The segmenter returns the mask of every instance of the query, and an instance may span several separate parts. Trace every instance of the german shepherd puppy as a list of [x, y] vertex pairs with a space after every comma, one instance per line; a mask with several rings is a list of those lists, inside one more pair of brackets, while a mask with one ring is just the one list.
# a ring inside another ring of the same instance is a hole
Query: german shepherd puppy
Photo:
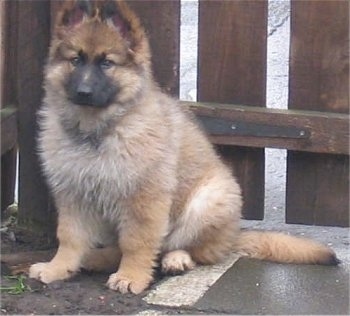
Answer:
[[159, 264], [164, 273], [178, 273], [191, 269], [197, 264], [216, 264], [230, 252], [235, 251], [256, 258], [282, 262], [332, 265], [339, 263], [332, 249], [312, 241], [276, 233], [250, 231], [240, 232], [239, 225], [242, 203], [240, 187], [228, 168], [223, 163], [189, 112], [168, 96], [162, 93], [152, 78], [149, 42], [140, 21], [123, 1], [68, 1], [58, 16], [45, 73], [45, 100], [39, 114], [40, 122], [39, 148], [44, 172], [58, 208], [58, 229], [59, 249], [51, 262], [31, 265], [30, 276], [47, 283], [68, 278], [82, 268], [95, 270], [114, 269], [107, 282], [108, 288], [125, 293], [141, 293], [152, 282], [152, 270]]

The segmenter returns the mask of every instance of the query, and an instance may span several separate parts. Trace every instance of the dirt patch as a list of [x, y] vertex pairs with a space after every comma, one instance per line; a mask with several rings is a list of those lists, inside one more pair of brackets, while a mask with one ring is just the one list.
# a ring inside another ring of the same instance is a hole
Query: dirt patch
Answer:
[[[48, 285], [44, 285], [37, 281], [30, 279], [24, 281], [29, 288], [21, 294], [13, 295], [15, 294], [2, 293], [1, 306], [1, 314], [32, 314], [37, 315], [44, 314], [48, 315], [61, 314], [98, 314], [102, 315], [111, 314], [132, 314], [147, 308], [142, 300], [142, 296], [129, 295], [123, 295], [112, 291], [106, 288], [104, 284], [108, 278], [108, 274], [90, 274], [83, 273], [68, 281], [58, 281]], [[3, 275], [1, 278], [2, 286], [13, 284], [14, 280], [7, 280]]]
[[[1, 314], [7, 315], [12, 314], [32, 314], [36, 315], [71, 314], [98, 314], [102, 315], [111, 314], [133, 314], [148, 308], [147, 305], [141, 298], [148, 293], [137, 296], [131, 294], [123, 295], [108, 289], [105, 284], [108, 278], [108, 274], [83, 272], [67, 281], [60, 281], [45, 285], [38, 281], [24, 277], [23, 281], [23, 289], [16, 294], [10, 294], [15, 287], [18, 286], [18, 277], [9, 279], [14, 265], [8, 262], [5, 264], [6, 258], [16, 258], [13, 260], [18, 262], [25, 261], [22, 267], [29, 266], [28, 261], [37, 261], [38, 257], [44, 258], [55, 251], [42, 251], [53, 245], [48, 243], [46, 237], [39, 237], [22, 230], [12, 228], [1, 234], [1, 288], [6, 290], [1, 290]], [[16, 267], [22, 265], [15, 262]]]
[[91, 315], [134, 314], [149, 310], [158, 310], [162, 315], [171, 314], [203, 314], [199, 311], [182, 308], [172, 308], [148, 305], [142, 298], [148, 294], [164, 276], [159, 271], [155, 271], [155, 282], [151, 288], [139, 295], [123, 294], [108, 289], [105, 284], [109, 277], [109, 273], [94, 273], [83, 271], [67, 281], [59, 281], [46, 285], [36, 280], [29, 279], [26, 273], [31, 263], [42, 261], [49, 261], [56, 251], [57, 243], [49, 236], [34, 234], [30, 231], [21, 228], [17, 226], [16, 211], [11, 214], [2, 214], [1, 229], [1, 307], [0, 311], [1, 315], [12, 315], [16, 314], [29, 315], [72, 315], [87, 314]]

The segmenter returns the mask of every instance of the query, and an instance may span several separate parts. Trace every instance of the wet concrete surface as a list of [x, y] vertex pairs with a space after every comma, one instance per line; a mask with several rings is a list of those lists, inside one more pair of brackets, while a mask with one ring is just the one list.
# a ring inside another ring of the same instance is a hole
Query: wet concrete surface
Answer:
[[203, 311], [214, 313], [245, 314], [255, 315], [259, 314], [272, 315], [349, 315], [349, 270], [347, 265], [335, 267], [304, 265], [278, 264], [250, 259], [241, 259], [232, 266], [209, 290], [193, 307]]
[[[281, 264], [245, 258], [240, 259], [232, 265], [221, 276], [194, 304], [186, 307], [189, 314], [223, 314], [238, 315], [247, 314], [254, 315], [258, 314], [273, 315], [349, 315], [349, 282], [350, 262], [349, 239], [349, 228], [284, 224], [282, 217], [269, 214], [268, 219], [261, 221], [242, 221], [242, 226], [249, 229], [258, 229], [279, 231], [287, 234], [314, 239], [331, 247], [336, 253], [341, 262], [338, 266], [301, 265]], [[169, 303], [175, 291], [183, 293], [185, 303], [192, 290], [190, 284], [187, 288], [181, 288], [180, 283], [172, 284], [173, 292], [169, 291]], [[183, 311], [184, 306], [177, 306], [172, 311]], [[154, 301], [155, 305], [160, 308], [161, 302]], [[194, 283], [190, 281], [186, 283]]]

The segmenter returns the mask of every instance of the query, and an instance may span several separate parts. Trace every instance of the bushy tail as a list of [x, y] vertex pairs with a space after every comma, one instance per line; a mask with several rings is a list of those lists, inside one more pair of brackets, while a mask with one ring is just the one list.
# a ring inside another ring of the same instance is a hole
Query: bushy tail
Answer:
[[236, 250], [241, 253], [250, 257], [258, 259], [284, 263], [312, 264], [329, 265], [336, 265], [340, 263], [332, 249], [315, 241], [308, 239], [291, 236], [282, 233], [262, 231], [241, 231], [241, 232], [236, 245]]

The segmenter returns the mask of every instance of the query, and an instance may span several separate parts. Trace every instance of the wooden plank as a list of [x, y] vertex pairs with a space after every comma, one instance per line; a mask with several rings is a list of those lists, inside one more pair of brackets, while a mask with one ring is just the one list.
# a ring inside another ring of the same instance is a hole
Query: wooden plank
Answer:
[[8, 206], [14, 202], [15, 185], [16, 181], [17, 137], [17, 120], [14, 112], [4, 108], [7, 104], [16, 104], [17, 100], [16, 78], [16, 58], [17, 54], [16, 43], [17, 36], [16, 35], [17, 25], [12, 21], [16, 21], [17, 11], [17, 2], [13, 1], [2, 1], [0, 10], [1, 18], [1, 76], [1, 95], [0, 99], [1, 107], [1, 211], [4, 211]]
[[17, 44], [18, 24], [12, 22], [17, 20], [18, 1], [4, 1], [3, 4], [6, 13], [4, 19], [4, 48], [4, 54], [2, 57], [4, 61], [3, 70], [3, 84], [1, 85], [2, 93], [2, 102], [1, 107], [11, 104], [12, 105], [18, 105], [17, 92], [17, 73], [16, 69], [17, 61], [17, 53], [18, 51], [16, 46]]
[[349, 174], [348, 170], [349, 162], [349, 156], [341, 155], [332, 156], [325, 154], [317, 154], [297, 152], [293, 152], [293, 155], [288, 154], [287, 161], [288, 168], [287, 179], [287, 223], [307, 224], [349, 227]]
[[3, 107], [3, 95], [4, 83], [3, 85], [4, 79], [4, 65], [5, 45], [5, 2], [1, 0], [0, 5], [0, 84], [1, 82], [0, 89], [0, 108]]
[[58, 249], [52, 249], [48, 250], [30, 251], [11, 253], [1, 255], [1, 264], [5, 265], [4, 267], [8, 269], [10, 274], [14, 275], [24, 273], [28, 274], [29, 267], [33, 264], [39, 262], [46, 262], [50, 261], [53, 257], [57, 250]]
[[12, 146], [12, 149], [6, 151], [6, 153], [1, 156], [1, 213], [10, 205], [14, 203], [15, 178], [16, 172], [16, 162], [17, 148]]
[[17, 112], [15, 108], [3, 108], [0, 110], [1, 116], [1, 155], [5, 154], [8, 151], [15, 147], [17, 143]]
[[2, 254], [1, 259], [1, 263], [3, 263], [7, 265], [11, 270], [16, 269], [17, 266], [21, 266], [24, 265], [28, 267], [32, 264], [38, 262], [45, 262], [50, 261], [57, 250], [58, 249], [51, 249], [49, 250], [45, 250], [29, 251], [12, 253]]
[[166, 1], [160, 0], [138, 0], [136, 1], [127, 1], [131, 8], [139, 15], [149, 37], [152, 54], [152, 60], [154, 76], [156, 80], [164, 91], [178, 97], [179, 93], [179, 65], [180, 43], [180, 0], [170, 0]]
[[[198, 60], [199, 67], [198, 86], [198, 100], [204, 102], [232, 103], [256, 106], [265, 104], [266, 68], [267, 1], [199, 1], [199, 37]], [[228, 163], [234, 168], [243, 191], [244, 203], [243, 216], [248, 219], [262, 219], [264, 210], [264, 150], [250, 148], [226, 146], [219, 146], [218, 149]]]
[[[289, 108], [294, 109], [301, 109], [332, 112], [348, 113], [349, 107], [349, 1], [292, 1], [291, 12], [291, 58]], [[288, 223], [349, 226], [349, 160], [347, 155], [319, 155], [289, 151], [287, 162], [287, 196], [286, 215]], [[339, 129], [335, 124], [334, 129]]]
[[291, 65], [290, 82], [289, 107], [295, 109], [303, 109], [332, 112], [349, 113], [349, 5], [349, 1], [335, 1], [327, 0], [325, 1], [292, 1], [291, 12]]
[[19, 223], [38, 232], [53, 235], [54, 231], [54, 220], [55, 216], [50, 207], [50, 201], [46, 185], [42, 175], [36, 151], [37, 146], [36, 141], [37, 133], [36, 112], [41, 103], [43, 92], [42, 86], [43, 78], [43, 67], [45, 63], [48, 50], [50, 30], [49, 1], [19, 1], [17, 21], [18, 33], [17, 49], [18, 53], [17, 59], [18, 63], [18, 79], [19, 123], [19, 147], [20, 153], [19, 176]]
[[51, 35], [53, 31], [56, 23], [56, 18], [57, 14], [62, 7], [64, 3], [64, 1], [62, 1], [50, 0], [50, 31]]
[[[197, 116], [202, 123], [214, 144], [229, 145], [236, 145], [254, 147], [268, 147], [302, 151], [338, 154], [348, 154], [350, 138], [349, 133], [349, 115], [344, 114], [310, 111], [269, 109], [265, 108], [243, 106], [239, 105], [229, 105], [202, 103], [186, 102], [182, 102], [183, 106], [189, 107]], [[265, 133], [269, 136], [258, 136]], [[223, 130], [227, 126], [226, 132]]]

